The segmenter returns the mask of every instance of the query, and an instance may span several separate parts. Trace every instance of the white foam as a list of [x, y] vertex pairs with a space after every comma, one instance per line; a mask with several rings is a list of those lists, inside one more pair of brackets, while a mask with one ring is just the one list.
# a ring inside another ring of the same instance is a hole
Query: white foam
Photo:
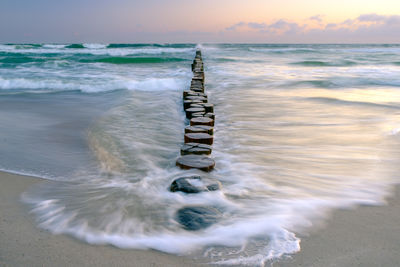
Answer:
[[44, 44], [43, 46], [44, 48], [59, 49], [64, 48], [67, 46], [64, 44]]
[[108, 44], [92, 43], [86, 43], [82, 45], [86, 48], [93, 49], [103, 49], [107, 47], [108, 45]]
[[400, 132], [400, 128], [396, 128], [392, 130], [391, 130], [389, 134], [390, 135], [398, 135]]
[[124, 56], [142, 54], [157, 55], [165, 53], [194, 53], [194, 48], [183, 48], [161, 47], [128, 48], [109, 48], [104, 44], [84, 44], [84, 48], [66, 48], [65, 49], [66, 45], [51, 44], [46, 44], [39, 48], [35, 47], [31, 48], [16, 48], [16, 46], [10, 45], [0, 45], [0, 51], [20, 53], [33, 54], [39, 54], [43, 53], [50, 54], [86, 54], [99, 55], [120, 56]]
[[148, 78], [143, 80], [123, 79], [111, 81], [92, 81], [89, 83], [83, 83], [79, 81], [63, 81], [59, 79], [31, 79], [23, 78], [5, 79], [0, 77], [0, 89], [7, 90], [32, 90], [36, 93], [54, 91], [62, 91], [79, 90], [86, 93], [92, 93], [117, 90], [130, 90], [153, 91], [173, 90], [177, 90], [183, 87], [186, 81], [182, 79], [174, 78]]

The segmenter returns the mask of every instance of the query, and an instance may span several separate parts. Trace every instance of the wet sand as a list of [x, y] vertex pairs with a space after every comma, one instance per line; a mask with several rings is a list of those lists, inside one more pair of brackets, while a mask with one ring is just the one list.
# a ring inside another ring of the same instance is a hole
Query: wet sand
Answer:
[[[54, 235], [37, 227], [33, 217], [29, 212], [28, 207], [20, 202], [20, 195], [32, 185], [41, 181], [42, 179], [0, 172], [0, 266], [206, 266], [187, 258], [170, 255], [155, 251], [125, 250], [110, 246], [90, 245], [64, 235]], [[383, 206], [363, 206], [353, 210], [339, 210], [334, 212], [332, 217], [322, 227], [321, 225], [310, 234], [301, 236], [301, 252], [290, 257], [273, 263], [273, 266], [386, 266], [400, 266], [400, 187], [396, 187], [395, 196], [388, 199], [388, 204]]]
[[0, 266], [111, 266], [184, 266], [205, 266], [196, 264], [193, 260], [185, 258], [154, 251], [126, 250], [117, 248], [110, 246], [90, 245], [65, 235], [54, 235], [37, 227], [33, 215], [29, 213], [28, 207], [20, 201], [20, 195], [32, 185], [41, 181], [41, 179], [30, 177], [0, 172]]
[[320, 226], [307, 236], [298, 235], [301, 239], [301, 251], [289, 259], [273, 264], [273, 266], [305, 266], [309, 267], [316, 266], [321, 266], [325, 267], [334, 266], [341, 266], [345, 267], [354, 266], [372, 267], [381, 266], [400, 266], [400, 187], [397, 186], [393, 195], [387, 199], [387, 205], [379, 206], [362, 206], [352, 210], [338, 210], [333, 213], [331, 218], [326, 221], [324, 225]]

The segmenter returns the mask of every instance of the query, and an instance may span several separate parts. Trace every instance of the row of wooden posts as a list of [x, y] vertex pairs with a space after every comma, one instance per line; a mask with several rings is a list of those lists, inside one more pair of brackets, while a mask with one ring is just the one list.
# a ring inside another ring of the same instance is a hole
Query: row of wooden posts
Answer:
[[186, 114], [186, 118], [191, 121], [189, 126], [185, 127], [184, 144], [181, 149], [181, 156], [176, 160], [176, 165], [183, 169], [198, 169], [209, 172], [215, 167], [215, 161], [208, 156], [212, 153], [213, 136], [214, 130], [213, 130], [215, 118], [213, 104], [208, 102], [208, 97], [205, 91], [204, 82], [205, 84], [204, 66], [202, 58], [201, 51], [197, 50], [192, 66], [193, 77], [191, 82], [190, 89], [183, 91], [183, 106]]
[[[214, 106], [208, 102], [208, 97], [204, 91], [204, 87], [205, 77], [201, 51], [197, 49], [195, 58], [192, 65], [193, 76], [189, 90], [183, 91], [183, 105], [187, 118], [191, 123], [185, 127], [184, 144], [181, 149], [181, 156], [176, 160], [176, 165], [183, 169], [197, 169], [208, 172], [214, 168], [215, 162], [210, 156], [212, 149], [215, 117], [214, 112]], [[175, 217], [176, 221], [182, 225], [187, 230], [194, 231], [206, 228], [214, 224], [220, 220], [222, 216], [221, 210], [210, 206], [189, 205], [181, 208], [176, 212]], [[170, 191], [175, 192], [181, 192], [187, 194], [215, 191], [220, 190], [222, 186], [218, 180], [211, 178], [206, 178], [196, 175], [191, 175], [178, 178], [171, 182]]]

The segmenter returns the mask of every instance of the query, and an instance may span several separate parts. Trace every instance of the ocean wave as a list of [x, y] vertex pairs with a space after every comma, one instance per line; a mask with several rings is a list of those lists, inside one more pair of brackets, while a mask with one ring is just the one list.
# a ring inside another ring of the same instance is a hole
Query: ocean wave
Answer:
[[19, 54], [13, 54], [13, 56], [0, 57], [0, 63], [13, 64], [19, 64], [35, 62], [44, 62], [48, 60], [48, 59], [41, 58], [35, 57], [24, 56], [23, 54], [17, 55]]
[[304, 87], [323, 88], [327, 89], [350, 88], [363, 88], [372, 86], [379, 87], [400, 87], [400, 79], [394, 77], [390, 79], [382, 77], [367, 78], [363, 77], [347, 77], [339, 76], [325, 79], [306, 80], [290, 81], [284, 81], [276, 83], [276, 86], [280, 88], [293, 88]]
[[86, 48], [93, 49], [102, 49], [107, 48], [108, 45], [107, 44], [93, 43], [86, 43], [82, 45]]
[[117, 90], [129, 90], [152, 91], [175, 90], [182, 88], [185, 84], [184, 80], [176, 78], [149, 78], [142, 80], [122, 80], [108, 81], [98, 80], [90, 82], [70, 81], [63, 81], [59, 79], [31, 79], [23, 78], [5, 79], [0, 77], [0, 90], [2, 90], [13, 93], [30, 91], [29, 92], [43, 93], [63, 91], [75, 91], [73, 90], [81, 91], [85, 93], [93, 93]]
[[66, 45], [65, 48], [66, 48], [81, 49], [86, 47], [82, 44], [69, 44], [71, 45]]
[[54, 54], [77, 54], [100, 55], [118, 56], [141, 55], [145, 55], [170, 54], [181, 53], [190, 55], [194, 53], [194, 48], [186, 46], [172, 46], [174, 45], [166, 46], [157, 46], [153, 45], [149, 46], [140, 46], [114, 47], [98, 44], [73, 44], [67, 45], [55, 44], [46, 44], [46, 45], [35, 47], [12, 45], [0, 45], [0, 52], [34, 54], [45, 54], [49, 55]]
[[106, 47], [109, 48], [131, 48], [146, 47], [150, 47], [153, 45], [149, 44], [110, 44]]
[[194, 47], [194, 45], [190, 44], [149, 44], [141, 43], [137, 43], [135, 44], [110, 44], [106, 47], [109, 48], [133, 48], [152, 47], [160, 47], [179, 48], [189, 48], [193, 49]]
[[156, 63], [173, 62], [177, 62], [184, 61], [188, 60], [184, 58], [164, 57], [112, 57], [104, 57], [106, 58], [80, 60], [80, 62], [93, 63], [97, 62], [101, 63], [122, 64], [132, 64], [151, 63]]
[[66, 46], [66, 44], [45, 44], [41, 47], [45, 48], [58, 49], [65, 48]]
[[42, 44], [15, 44], [9, 43], [11, 44], [0, 44], [0, 49], [4, 48], [5, 49], [25, 49], [34, 48], [38, 48], [42, 47]]
[[339, 62], [320, 61], [318, 60], [306, 60], [304, 61], [300, 61], [291, 63], [291, 65], [296, 65], [308, 67], [344, 67], [357, 65], [357, 63], [353, 61], [349, 60], [343, 60]]
[[307, 48], [263, 48], [259, 48], [249, 47], [248, 50], [254, 52], [268, 53], [275, 54], [284, 54], [289, 53], [300, 54], [315, 53], [319, 53], [319, 51], [315, 49]]
[[356, 101], [352, 101], [331, 97], [307, 97], [306, 99], [314, 101], [322, 102], [330, 104], [339, 105], [352, 105], [365, 106], [379, 108], [392, 109], [399, 110], [400, 108], [399, 106], [395, 105], [376, 103], [370, 102]]

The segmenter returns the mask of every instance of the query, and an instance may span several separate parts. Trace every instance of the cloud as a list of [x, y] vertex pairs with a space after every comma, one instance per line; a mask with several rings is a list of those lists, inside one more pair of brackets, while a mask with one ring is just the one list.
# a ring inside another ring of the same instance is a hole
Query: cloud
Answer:
[[224, 29], [227, 31], [235, 31], [239, 29], [246, 29], [254, 31], [255, 30], [259, 32], [268, 33], [280, 34], [287, 33], [297, 33], [301, 31], [305, 28], [306, 25], [301, 25], [294, 22], [291, 22], [284, 19], [281, 19], [269, 24], [265, 23], [251, 22], [240, 22], [232, 25]]
[[316, 16], [312, 16], [307, 19], [311, 20], [316, 21], [316, 22], [321, 23], [323, 22], [322, 15], [314, 15]]
[[305, 24], [292, 21], [283, 18], [276, 20], [262, 23], [258, 22], [241, 22], [233, 25], [227, 28], [231, 32], [232, 36], [239, 27], [241, 32], [236, 32], [245, 40], [250, 38], [262, 41], [267, 42], [305, 42], [334, 43], [360, 43], [364, 42], [371, 43], [396, 43], [400, 42], [400, 15], [381, 15], [372, 13], [370, 14], [362, 14], [355, 18], [350, 18], [343, 21], [333, 22], [325, 22], [320, 14], [308, 18], [307, 21], [314, 21], [318, 23], [317, 26], [315, 23]]
[[231, 26], [226, 28], [225, 30], [230, 31], [235, 31], [237, 28], [247, 25], [247, 24], [243, 22], [238, 22], [240, 23], [237, 23]]
[[253, 29], [263, 29], [267, 26], [266, 25], [265, 23], [260, 23], [250, 22], [246, 25], [249, 27]]
[[337, 27], [339, 25], [335, 23], [329, 23], [325, 25], [325, 29], [332, 29]]
[[348, 25], [348, 26], [353, 24], [356, 20], [350, 19], [348, 19], [340, 23], [342, 25]]
[[365, 15], [360, 15], [357, 19], [358, 21], [363, 22], [379, 22], [384, 21], [387, 17], [382, 15], [374, 14], [363, 14]]

